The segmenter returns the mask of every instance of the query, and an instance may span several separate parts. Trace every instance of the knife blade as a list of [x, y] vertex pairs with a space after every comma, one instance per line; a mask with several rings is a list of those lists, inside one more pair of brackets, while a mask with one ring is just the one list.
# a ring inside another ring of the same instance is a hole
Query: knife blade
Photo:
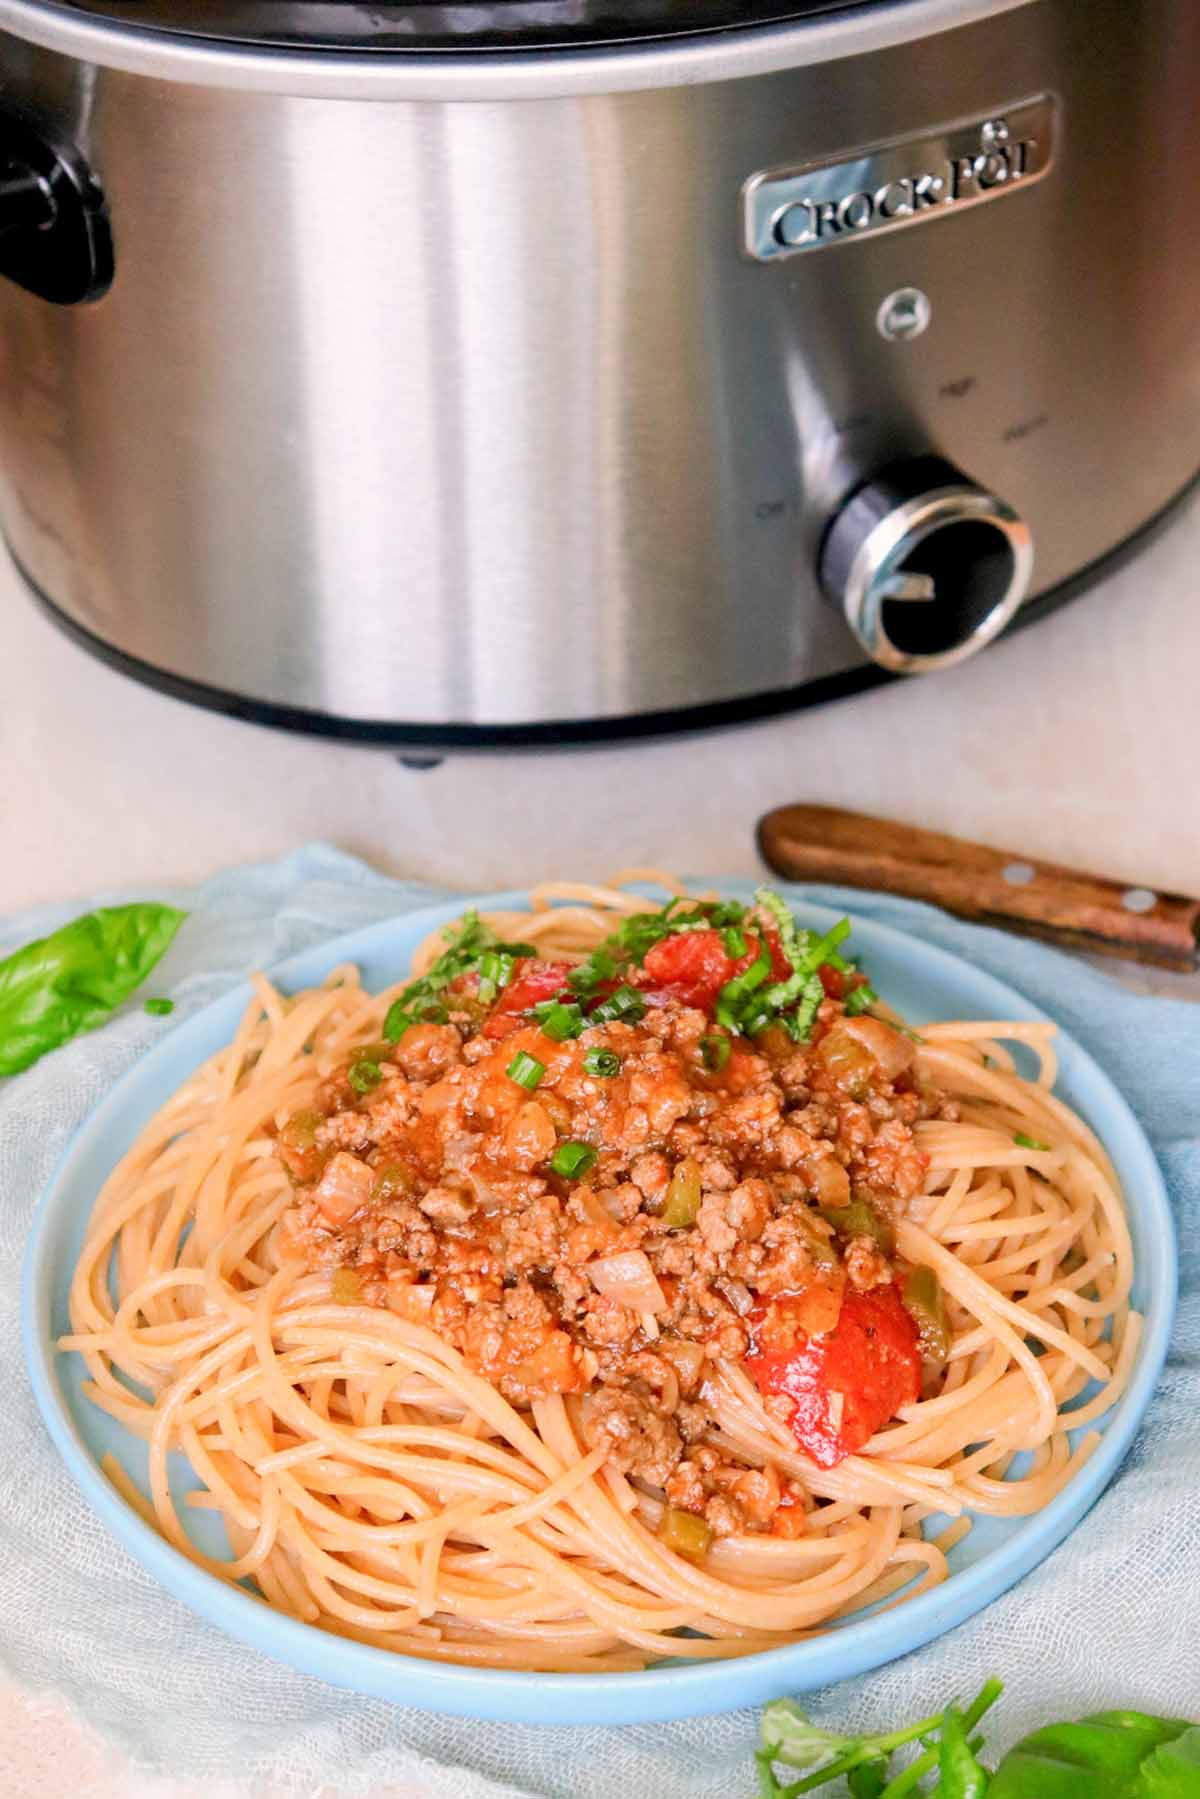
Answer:
[[905, 824], [820, 805], [796, 804], [775, 809], [760, 819], [756, 836], [763, 858], [774, 871], [788, 879], [874, 889], [932, 903], [960, 917], [1025, 934], [1089, 955], [1125, 959], [1180, 974], [1196, 973], [1200, 900], [1140, 887]]

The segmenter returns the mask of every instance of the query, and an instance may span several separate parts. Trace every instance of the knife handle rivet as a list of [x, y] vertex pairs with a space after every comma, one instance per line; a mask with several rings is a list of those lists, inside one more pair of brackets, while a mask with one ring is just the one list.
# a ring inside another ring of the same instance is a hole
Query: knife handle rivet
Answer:
[[1027, 862], [1015, 861], [1007, 864], [1002, 871], [1003, 879], [1011, 885], [1022, 886], [1029, 884], [1035, 879], [1036, 871], [1033, 865]]
[[1149, 912], [1157, 904], [1157, 895], [1151, 890], [1139, 887], [1135, 887], [1125, 891], [1122, 896], [1122, 905], [1127, 910], [1139, 914]]

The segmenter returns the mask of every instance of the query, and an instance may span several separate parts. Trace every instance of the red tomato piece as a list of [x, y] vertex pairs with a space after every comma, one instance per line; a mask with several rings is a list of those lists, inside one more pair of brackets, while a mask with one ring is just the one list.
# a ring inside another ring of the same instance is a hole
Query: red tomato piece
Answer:
[[783, 1296], [752, 1317], [755, 1330], [753, 1353], [747, 1358], [747, 1367], [763, 1395], [783, 1394], [794, 1403], [788, 1424], [801, 1448], [819, 1466], [831, 1468], [862, 1446], [904, 1407], [919, 1398], [921, 1358], [916, 1324], [904, 1307], [897, 1287], [892, 1285], [863, 1292], [848, 1290], [834, 1330], [810, 1337], [789, 1318], [799, 1299]]
[[483, 1035], [495, 1039], [506, 1037], [523, 1023], [522, 1015], [532, 1007], [556, 996], [564, 989], [570, 968], [569, 964], [525, 958], [516, 963], [512, 980], [500, 994], [483, 1028]]
[[845, 973], [824, 963], [819, 969], [818, 973], [827, 997], [837, 1000], [843, 1000], [858, 987], [867, 984], [867, 976], [860, 972]]
[[771, 981], [787, 980], [792, 970], [783, 954], [776, 931], [749, 925], [744, 929], [749, 948], [740, 959], [728, 956], [720, 933], [715, 929], [682, 932], [659, 941], [646, 953], [637, 983], [652, 992], [678, 999], [681, 1003], [712, 1012], [722, 986], [754, 963], [759, 953], [758, 936], [765, 935], [772, 959]]

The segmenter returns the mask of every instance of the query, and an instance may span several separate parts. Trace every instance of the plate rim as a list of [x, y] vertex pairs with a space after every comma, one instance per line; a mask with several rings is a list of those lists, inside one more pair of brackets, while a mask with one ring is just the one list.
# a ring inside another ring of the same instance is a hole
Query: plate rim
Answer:
[[[165, 1034], [120, 1075], [72, 1135], [37, 1203], [22, 1264], [21, 1334], [26, 1366], [39, 1412], [57, 1451], [89, 1505], [125, 1550], [177, 1600], [242, 1643], [330, 1684], [449, 1715], [532, 1724], [620, 1724], [658, 1722], [755, 1705], [783, 1693], [807, 1691], [864, 1673], [917, 1649], [976, 1614], [1038, 1566], [1081, 1522], [1123, 1463], [1155, 1393], [1169, 1347], [1177, 1303], [1178, 1255], [1171, 1201], [1155, 1153], [1130, 1104], [1098, 1061], [1066, 1030], [1004, 980], [906, 929], [810, 900], [796, 884], [780, 883], [780, 891], [820, 926], [847, 915], [869, 961], [871, 940], [879, 940], [895, 956], [925, 959], [950, 982], [968, 980], [994, 998], [993, 1017], [1054, 1022], [1061, 1069], [1067, 1069], [1072, 1087], [1097, 1088], [1103, 1108], [1102, 1140], [1114, 1160], [1139, 1162], [1138, 1213], [1148, 1244], [1138, 1268], [1154, 1301], [1128, 1387], [1105, 1418], [1100, 1443], [1083, 1467], [1043, 1510], [1020, 1519], [1011, 1536], [939, 1585], [890, 1610], [752, 1656], [618, 1673], [570, 1674], [474, 1668], [434, 1662], [340, 1637], [275, 1611], [246, 1590], [205, 1572], [160, 1536], [115, 1490], [82, 1437], [57, 1374], [59, 1361], [51, 1332], [53, 1254], [61, 1213], [72, 1218], [72, 1174], [149, 1076], [182, 1056], [192, 1068], [210, 1051], [204, 1044], [225, 1012], [236, 1018], [253, 993], [248, 979], [236, 983]], [[529, 889], [508, 889], [423, 904], [316, 942], [268, 966], [268, 977], [286, 987], [314, 982], [313, 968], [385, 955], [395, 931], [433, 930], [469, 908], [502, 909], [526, 903]], [[722, 893], [742, 897], [757, 884], [743, 877], [708, 881]]]

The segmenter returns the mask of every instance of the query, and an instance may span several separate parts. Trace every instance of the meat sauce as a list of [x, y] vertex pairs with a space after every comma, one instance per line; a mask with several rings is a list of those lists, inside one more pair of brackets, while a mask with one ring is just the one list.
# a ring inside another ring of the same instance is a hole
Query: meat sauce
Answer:
[[[669, 1506], [700, 1516], [712, 1534], [803, 1529], [804, 1494], [773, 1470], [747, 1467], [705, 1441], [714, 1425], [706, 1381], [717, 1359], [741, 1361], [812, 1461], [829, 1467], [862, 1445], [921, 1390], [918, 1328], [900, 1300], [891, 1230], [921, 1186], [927, 1166], [912, 1133], [919, 1118], [954, 1115], [952, 1106], [915, 1082], [913, 1043], [878, 1017], [845, 1015], [842, 976], [822, 968], [824, 993], [807, 1043], [772, 1025], [749, 1040], [713, 1025], [720, 989], [750, 958], [730, 956], [717, 931], [696, 931], [655, 944], [628, 978], [644, 993], [644, 1016], [589, 1024], [567, 1041], [552, 1041], [528, 1010], [562, 992], [566, 966], [524, 959], [492, 1006], [482, 1005], [470, 974], [448, 990], [446, 1022], [420, 1022], [368, 1052], [372, 1086], [363, 1092], [362, 1053], [278, 1132], [277, 1149], [297, 1191], [279, 1226], [280, 1255], [335, 1273], [335, 1295], [391, 1309], [434, 1330], [518, 1407], [548, 1393], [580, 1394], [583, 1430], [619, 1470], [665, 1493]], [[788, 969], [766, 927], [775, 979]]]

